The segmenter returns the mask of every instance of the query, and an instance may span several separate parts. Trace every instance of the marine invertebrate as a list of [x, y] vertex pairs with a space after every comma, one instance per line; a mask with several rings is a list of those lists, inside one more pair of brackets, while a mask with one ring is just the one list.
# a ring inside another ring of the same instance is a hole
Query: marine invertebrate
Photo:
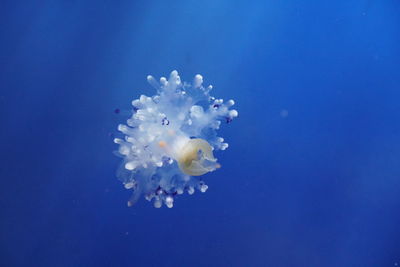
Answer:
[[229, 108], [234, 105], [233, 99], [225, 102], [221, 99], [216, 99], [209, 94], [213, 86], [203, 87], [203, 79], [201, 75], [196, 75], [192, 83], [182, 83], [177, 71], [172, 71], [168, 80], [164, 77], [160, 78], [159, 84], [151, 75], [147, 77], [148, 82], [157, 90], [157, 94], [151, 97], [143, 95], [138, 99], [132, 101], [133, 108], [132, 115], [125, 124], [120, 124], [117, 129], [124, 134], [124, 138], [115, 138], [114, 142], [120, 146], [117, 153], [123, 160], [117, 175], [127, 189], [132, 189], [133, 193], [128, 202], [128, 206], [134, 205], [142, 194], [158, 208], [164, 203], [169, 208], [173, 207], [174, 197], [187, 192], [192, 195], [196, 189], [202, 192], [206, 191], [208, 187], [199, 177], [220, 167], [213, 155], [213, 150], [224, 150], [229, 146], [222, 137], [218, 137], [216, 132], [219, 128], [222, 122], [230, 123], [232, 119], [238, 116], [238, 111]]

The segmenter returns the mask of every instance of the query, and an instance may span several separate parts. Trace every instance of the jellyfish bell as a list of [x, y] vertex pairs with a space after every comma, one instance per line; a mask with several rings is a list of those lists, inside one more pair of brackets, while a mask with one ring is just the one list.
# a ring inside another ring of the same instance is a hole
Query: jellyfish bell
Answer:
[[221, 166], [217, 161], [213, 154], [213, 149], [211, 145], [205, 140], [200, 138], [195, 138], [191, 139], [183, 136], [178, 136], [167, 142], [164, 140], [158, 141], [158, 146], [172, 159], [176, 161], [181, 172], [187, 175], [194, 176], [200, 176], [212, 171], [213, 171]]
[[188, 175], [195, 176], [200, 176], [212, 171], [219, 167], [219, 165], [216, 158], [214, 158], [211, 145], [203, 139], [197, 138], [195, 139], [190, 139], [182, 148], [179, 154], [178, 163], [180, 170], [184, 173]]

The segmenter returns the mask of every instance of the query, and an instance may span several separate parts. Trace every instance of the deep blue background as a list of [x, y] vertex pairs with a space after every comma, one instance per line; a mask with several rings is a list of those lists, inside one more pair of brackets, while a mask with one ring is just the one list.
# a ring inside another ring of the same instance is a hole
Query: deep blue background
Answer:
[[[400, 263], [400, 1], [347, 0], [325, 1], [286, 0], [244, 1], [189, 0], [184, 1], [42, 1], [0, 2], [0, 266], [396, 266]], [[116, 149], [111, 136], [126, 116], [114, 114], [114, 109], [129, 110], [131, 100], [142, 94], [152, 95], [155, 91], [146, 83], [146, 75], [167, 75], [176, 68], [184, 80], [191, 80], [196, 73], [202, 73], [206, 83], [214, 85], [214, 96], [236, 100], [239, 118], [219, 131], [231, 145], [227, 151], [217, 154], [223, 168], [204, 177], [210, 188], [206, 194], [185, 195], [178, 198], [173, 209], [154, 209], [144, 198], [133, 209], [125, 206], [130, 194], [114, 176], [120, 160], [111, 153]], [[282, 117], [281, 112], [287, 110], [288, 116]]]

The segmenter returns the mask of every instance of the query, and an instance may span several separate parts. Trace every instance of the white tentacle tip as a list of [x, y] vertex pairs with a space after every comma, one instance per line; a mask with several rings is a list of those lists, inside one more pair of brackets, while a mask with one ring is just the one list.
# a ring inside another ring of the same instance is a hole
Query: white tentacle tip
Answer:
[[202, 84], [203, 83], [203, 79], [202, 75], [198, 74], [196, 76], [195, 74], [193, 85], [195, 88], [199, 88]]
[[230, 110], [229, 112], [229, 116], [233, 118], [238, 116], [238, 111], [236, 110]]
[[233, 106], [235, 104], [234, 100], [230, 99], [231, 100], [228, 100], [226, 104], [229, 106]]

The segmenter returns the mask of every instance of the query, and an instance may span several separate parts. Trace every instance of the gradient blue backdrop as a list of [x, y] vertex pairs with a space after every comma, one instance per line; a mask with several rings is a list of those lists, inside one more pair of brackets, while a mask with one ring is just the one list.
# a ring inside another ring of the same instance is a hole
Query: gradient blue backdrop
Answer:
[[[400, 264], [400, 4], [397, 0], [374, 1], [368, 0], [305, 1], [301, 0], [230, 1], [200, 0], [174, 1], [1, 1], [0, 9], [0, 266], [395, 266]], [[210, 188], [207, 193], [179, 196], [173, 209], [154, 209], [144, 198], [133, 208], [125, 207], [129, 194], [114, 175], [119, 161], [111, 152], [117, 148], [111, 141], [117, 125], [126, 117], [113, 113], [114, 109], [129, 110], [131, 100], [142, 94], [152, 95], [155, 91], [146, 83], [146, 75], [167, 75], [176, 68], [184, 80], [191, 80], [196, 73], [202, 73], [206, 83], [214, 85], [216, 97], [236, 99], [239, 118], [220, 132], [231, 145], [227, 151], [217, 154], [223, 168], [204, 177]], [[282, 111], [288, 111], [288, 117], [281, 117]]]

